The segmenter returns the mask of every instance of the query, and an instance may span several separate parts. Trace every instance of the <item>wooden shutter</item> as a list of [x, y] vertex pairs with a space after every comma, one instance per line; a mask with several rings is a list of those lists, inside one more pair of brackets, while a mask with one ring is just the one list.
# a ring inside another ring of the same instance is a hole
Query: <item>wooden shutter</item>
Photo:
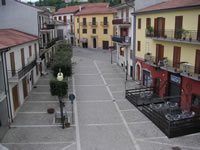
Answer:
[[138, 21], [138, 29], [141, 29], [141, 18], [139, 18]]
[[67, 23], [67, 16], [64, 16], [64, 22]]
[[162, 21], [161, 32], [161, 37], [164, 37], [165, 33], [165, 18], [160, 19], [162, 20], [161, 23]]
[[151, 26], [151, 18], [146, 18], [146, 28], [149, 26]]
[[121, 20], [123, 18], [124, 14], [124, 9], [122, 7], [121, 12]]
[[15, 74], [15, 61], [14, 52], [11, 52], [10, 54], [10, 58], [11, 68], [12, 76], [16, 75]]
[[138, 46], [137, 50], [140, 51], [141, 49], [141, 43], [142, 42], [138, 41], [137, 46]]
[[174, 49], [173, 58], [173, 67], [178, 68], [180, 67], [180, 59], [181, 51], [181, 47], [176, 47], [175, 45]]
[[27, 87], [27, 81], [26, 83], [27, 80], [25, 76], [23, 80], [22, 79], [23, 87], [24, 99], [28, 96]]
[[197, 40], [200, 41], [200, 14], [198, 17], [198, 23], [197, 36]]
[[32, 54], [32, 48], [33, 47], [29, 46], [29, 55], [31, 58]]
[[15, 112], [19, 106], [18, 92], [18, 85], [17, 85], [13, 87], [12, 90], [13, 99], [14, 107]]
[[176, 16], [175, 19], [175, 31], [174, 35], [176, 39], [181, 39], [182, 35], [180, 31], [180, 29], [182, 29], [183, 16]]
[[158, 19], [156, 17], [154, 20], [154, 36], [158, 36]]
[[200, 50], [196, 50], [196, 54], [195, 65], [195, 73], [200, 74]]
[[21, 51], [21, 58], [22, 68], [25, 67], [25, 61], [24, 52], [24, 48], [22, 48]]
[[163, 59], [164, 55], [164, 46], [159, 44], [156, 44], [156, 57], [155, 62], [157, 65], [159, 61]]
[[37, 58], [37, 44], [35, 42], [34, 46], [35, 52], [35, 58]]

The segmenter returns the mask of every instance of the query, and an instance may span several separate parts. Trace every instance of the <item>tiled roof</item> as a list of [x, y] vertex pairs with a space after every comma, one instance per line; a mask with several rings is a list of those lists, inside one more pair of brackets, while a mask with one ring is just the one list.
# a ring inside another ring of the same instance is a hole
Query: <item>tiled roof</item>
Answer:
[[65, 8], [61, 9], [56, 12], [55, 11], [55, 15], [63, 14], [74, 13], [78, 11], [81, 5], [76, 6], [78, 5], [74, 6], [68, 6]]
[[143, 12], [156, 11], [160, 10], [173, 9], [186, 7], [199, 6], [200, 6], [200, 0], [168, 0], [168, 1], [157, 4], [143, 9], [136, 11], [136, 13], [141, 13]]
[[84, 6], [84, 9], [81, 9], [83, 10], [77, 13], [76, 12], [76, 16], [84, 15], [88, 15], [101, 14], [110, 14], [117, 13], [117, 11], [110, 8], [109, 9], [109, 4], [107, 3], [96, 3], [92, 4], [89, 4]]
[[0, 49], [4, 49], [12, 47], [23, 44], [29, 42], [34, 41], [38, 39], [38, 37], [22, 32], [12, 29], [0, 29]]

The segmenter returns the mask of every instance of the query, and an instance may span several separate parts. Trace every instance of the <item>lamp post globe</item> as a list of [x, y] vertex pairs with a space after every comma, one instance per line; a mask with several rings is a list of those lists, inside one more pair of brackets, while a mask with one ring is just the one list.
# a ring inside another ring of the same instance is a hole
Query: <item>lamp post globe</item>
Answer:
[[60, 71], [57, 75], [57, 80], [59, 81], [63, 81], [63, 73], [61, 72]]

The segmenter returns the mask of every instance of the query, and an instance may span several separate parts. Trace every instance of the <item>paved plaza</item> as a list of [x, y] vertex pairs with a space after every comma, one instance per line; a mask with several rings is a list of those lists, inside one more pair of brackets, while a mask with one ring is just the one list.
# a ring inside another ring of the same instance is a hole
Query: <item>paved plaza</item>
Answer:
[[[25, 103], [20, 109], [10, 129], [4, 138], [1, 144], [12, 150], [200, 150], [200, 133], [169, 139], [147, 118], [130, 103], [125, 98], [125, 73], [116, 63], [112, 64], [110, 62], [110, 52], [105, 50], [93, 50], [77, 48], [74, 48], [73, 57], [73, 74], [72, 79], [70, 79], [69, 93], [74, 93], [76, 96], [74, 107], [75, 115], [75, 124], [70, 127], [63, 130], [59, 124], [55, 124], [53, 121], [54, 116], [46, 113], [47, 108], [55, 108], [59, 113], [59, 104], [57, 98], [50, 95], [48, 83], [51, 78], [51, 75], [41, 77], [35, 89], [31, 93], [28, 97]], [[65, 99], [66, 103], [66, 110], [70, 117], [71, 113], [71, 106], [67, 99]], [[116, 60], [116, 52], [114, 52], [113, 57], [114, 63]], [[131, 82], [132, 87], [137, 86], [136, 83]]]

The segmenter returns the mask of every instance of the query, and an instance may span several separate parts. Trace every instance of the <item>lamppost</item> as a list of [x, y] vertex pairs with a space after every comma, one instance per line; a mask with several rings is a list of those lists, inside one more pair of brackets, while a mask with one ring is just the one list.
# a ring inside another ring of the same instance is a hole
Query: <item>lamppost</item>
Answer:
[[[63, 113], [63, 107], [64, 105], [62, 101], [62, 96], [61, 95], [57, 98], [59, 98], [60, 108], [61, 119], [62, 125], [63, 130], [65, 126], [64, 123], [65, 119]], [[59, 73], [57, 75], [57, 80], [59, 81], [63, 81], [63, 72], [62, 74], [61, 69], [59, 69]], [[60, 89], [58, 90], [61, 90], [61, 86]]]
[[124, 47], [121, 48], [121, 49], [125, 54], [126, 52], [125, 56], [126, 54], [126, 61], [125, 66], [126, 76], [126, 80], [127, 82], [128, 74], [128, 52], [126, 47], [126, 51]]
[[69, 97], [70, 102], [71, 100], [72, 112], [72, 125], [73, 123], [73, 117], [74, 119], [73, 114], [73, 102], [75, 99], [75, 95], [74, 94], [70, 94]]

